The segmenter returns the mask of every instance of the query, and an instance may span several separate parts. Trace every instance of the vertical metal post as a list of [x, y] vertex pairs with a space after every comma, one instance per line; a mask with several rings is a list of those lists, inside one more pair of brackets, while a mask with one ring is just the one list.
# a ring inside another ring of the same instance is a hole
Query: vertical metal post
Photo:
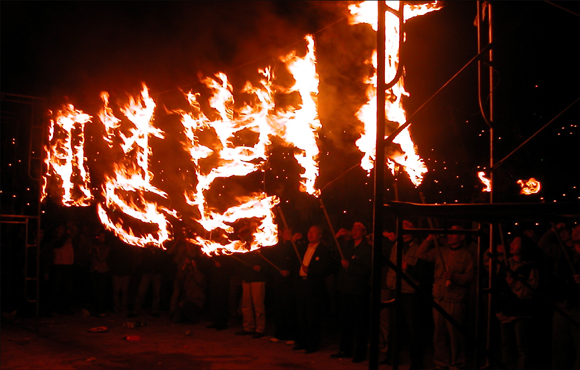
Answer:
[[385, 162], [384, 140], [385, 134], [385, 97], [386, 93], [385, 76], [385, 19], [386, 5], [384, 1], [378, 1], [377, 60], [377, 119], [376, 142], [376, 153], [374, 173], [373, 236], [372, 271], [370, 312], [369, 369], [378, 369], [380, 317], [381, 301], [380, 302], [382, 245], [382, 215], [384, 204], [384, 184]]
[[[393, 313], [392, 317], [393, 321], [389, 323], [389, 330], [392, 334], [391, 336], [392, 342], [388, 344], [393, 346], [392, 351], [392, 370], [399, 370], [400, 353], [399, 326], [398, 324], [401, 311], [400, 307], [402, 278], [400, 273], [397, 273], [396, 276], [394, 298]], [[397, 224], [396, 259], [395, 263], [398, 268], [402, 269], [402, 259], [404, 246], [403, 233], [403, 220], [401, 217], [397, 217]]]
[[[481, 92], [482, 62], [481, 58], [478, 62], [478, 91], [480, 108], [481, 112], [489, 127], [489, 152], [490, 158], [489, 162], [490, 172], [490, 180], [491, 188], [489, 200], [490, 204], [494, 202], [494, 175], [493, 171], [494, 161], [493, 151], [494, 145], [494, 127], [493, 92], [494, 88], [493, 83], [493, 53], [491, 47], [488, 52], [488, 59], [487, 63], [489, 84], [489, 111], [487, 117], [481, 99]], [[478, 52], [481, 52], [481, 39], [482, 35], [481, 30], [481, 22], [483, 21], [482, 6], [487, 6], [488, 27], [487, 40], [488, 44], [493, 41], [492, 26], [492, 7], [491, 2], [482, 2], [477, 0], [477, 18]], [[491, 331], [492, 297], [491, 293], [488, 293], [487, 316], [487, 337], [486, 348], [489, 353], [491, 346]], [[488, 292], [491, 292], [496, 263], [493, 258], [489, 260]], [[493, 254], [495, 251], [493, 237], [494, 239], [493, 224], [489, 224], [489, 251]], [[489, 360], [487, 358], [485, 367], [489, 366]]]

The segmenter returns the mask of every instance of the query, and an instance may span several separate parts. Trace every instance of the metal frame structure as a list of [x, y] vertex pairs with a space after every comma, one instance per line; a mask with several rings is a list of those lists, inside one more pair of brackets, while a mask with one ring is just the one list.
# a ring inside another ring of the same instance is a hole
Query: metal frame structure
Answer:
[[38, 332], [40, 309], [40, 264], [41, 208], [42, 178], [43, 159], [42, 155], [46, 129], [44, 116], [45, 108], [45, 100], [41, 98], [23, 95], [2, 93], [1, 97], [2, 101], [30, 106], [31, 117], [30, 122], [30, 133], [27, 156], [28, 174], [29, 178], [37, 183], [37, 203], [33, 213], [28, 215], [20, 214], [1, 214], [1, 225], [21, 225], [25, 227], [24, 240], [24, 297], [27, 302], [34, 304], [35, 310], [35, 331]]
[[[380, 310], [391, 305], [394, 309], [394, 319], [396, 323], [402, 279], [417, 291], [416, 285], [399, 268], [402, 264], [402, 248], [397, 248], [396, 263], [386, 262], [396, 273], [396, 286], [394, 299], [384, 303], [380, 299], [382, 247], [382, 224], [384, 212], [392, 212], [396, 217], [397, 245], [403, 244], [403, 219], [410, 216], [421, 217], [438, 217], [449, 220], [465, 220], [489, 224], [489, 253], [495, 253], [493, 226], [507, 220], [534, 220], [579, 219], [580, 203], [502, 204], [493, 204], [493, 171], [508, 157], [520, 148], [522, 144], [505, 158], [494, 164], [493, 103], [493, 55], [492, 48], [493, 36], [491, 3], [478, 0], [476, 21], [478, 37], [478, 54], [467, 63], [453, 78], [474, 61], [478, 61], [478, 94], [481, 113], [490, 130], [489, 149], [492, 192], [488, 204], [423, 205], [403, 202], [392, 202], [384, 204], [385, 149], [401, 131], [411, 124], [410, 119], [385, 139], [385, 107], [386, 91], [398, 81], [402, 67], [401, 63], [394, 79], [386, 84], [385, 79], [385, 13], [388, 11], [399, 17], [399, 49], [403, 41], [404, 29], [403, 12], [404, 2], [400, 0], [398, 12], [386, 6], [385, 1], [378, 1], [377, 58], [377, 106], [376, 153], [374, 173], [373, 228], [373, 255], [371, 285], [371, 292], [369, 369], [378, 369]], [[482, 264], [481, 238], [483, 234], [480, 228], [473, 230], [451, 230], [445, 229], [405, 229], [404, 233], [419, 234], [447, 234], [456, 233], [477, 235], [476, 325], [474, 334], [468, 332], [457, 323], [430, 297], [423, 297], [452, 324], [463, 332], [466, 340], [475, 344], [474, 368], [480, 368], [480, 353], [486, 354], [486, 363], [481, 367], [488, 367], [491, 361], [499, 368], [505, 367], [501, 362], [494, 358], [490, 352], [491, 307], [492, 301], [491, 290], [496, 261], [490, 257], [489, 275], [486, 289], [482, 289], [479, 272]], [[479, 340], [480, 296], [485, 291], [488, 296], [486, 315], [486, 342], [483, 346]], [[488, 71], [489, 101], [487, 115], [481, 99], [483, 75]], [[394, 347], [392, 369], [399, 369], [397, 326], [393, 325]], [[482, 47], [482, 25], [487, 15], [487, 45]], [[486, 16], [482, 11], [483, 7], [487, 7]]]

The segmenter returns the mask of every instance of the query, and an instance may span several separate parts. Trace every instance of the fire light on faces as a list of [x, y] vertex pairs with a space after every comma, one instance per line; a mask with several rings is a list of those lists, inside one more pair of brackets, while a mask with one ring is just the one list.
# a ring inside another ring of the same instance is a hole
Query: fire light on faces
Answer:
[[541, 188], [541, 183], [537, 180], [535, 178], [531, 178], [528, 180], [518, 180], [517, 183], [523, 188], [520, 190], [520, 194], [527, 195], [535, 194], [539, 192]]
[[[143, 247], [150, 244], [163, 248], [163, 243], [170, 238], [169, 223], [165, 215], [174, 213], [150, 198], [167, 198], [167, 194], [151, 184], [153, 176], [148, 168], [151, 151], [149, 145], [149, 135], [163, 138], [163, 132], [152, 125], [155, 102], [149, 97], [147, 87], [143, 86], [140, 98], [136, 99], [129, 97], [129, 103], [121, 111], [133, 125], [127, 136], [118, 130], [120, 120], [114, 116], [108, 105], [107, 95], [103, 94], [104, 107], [100, 114], [103, 123], [107, 129], [107, 135], [104, 139], [112, 146], [112, 141], [106, 140], [115, 133], [121, 140], [121, 148], [125, 156], [122, 162], [114, 164], [114, 176], [105, 176], [105, 181], [102, 189], [105, 202], [97, 205], [98, 215], [103, 225], [128, 244]], [[137, 236], [130, 225], [122, 217], [128, 216], [139, 225], [144, 225], [147, 230], [156, 229]], [[114, 126], [106, 126], [110, 122], [115, 122]], [[110, 215], [115, 214], [115, 221]]]
[[477, 173], [480, 180], [485, 187], [482, 190], [482, 192], [491, 192], [491, 180], [485, 177], [485, 172], [481, 171]]
[[[242, 253], [277, 243], [277, 231], [272, 210], [279, 201], [277, 197], [258, 192], [235, 199], [239, 204], [229, 208], [223, 213], [214, 212], [207, 203], [206, 194], [216, 179], [245, 176], [259, 170], [268, 160], [267, 148], [271, 143], [270, 136], [277, 136], [283, 139], [285, 145], [292, 146], [298, 150], [295, 159], [304, 168], [300, 189], [314, 195], [319, 195], [314, 185], [318, 172], [317, 158], [319, 151], [316, 141], [317, 137], [316, 130], [320, 128], [316, 102], [318, 79], [315, 66], [313, 37], [307, 36], [307, 54], [301, 58], [292, 53], [281, 59], [295, 79], [293, 86], [275, 93], [286, 94], [298, 92], [302, 100], [300, 108], [275, 112], [273, 77], [269, 68], [259, 71], [263, 77], [257, 87], [248, 82], [242, 91], [255, 96], [256, 104], [245, 104], [235, 112], [233, 90], [225, 74], [219, 73], [213, 78], [207, 78], [202, 81], [212, 92], [208, 105], [217, 112], [218, 119], [211, 120], [202, 110], [198, 94], [188, 93], [187, 97], [193, 112], [189, 113], [180, 112], [186, 141], [182, 143], [196, 167], [198, 181], [194, 190], [189, 190], [184, 193], [187, 204], [197, 208], [201, 217], [195, 220], [207, 231], [221, 236], [220, 243], [197, 235], [196, 240], [207, 254], [221, 254]], [[233, 223], [248, 218], [259, 220], [250, 243], [235, 239]], [[258, 133], [256, 142], [235, 147], [231, 139], [243, 130]], [[201, 142], [197, 133], [201, 130], [213, 130], [220, 144], [210, 147]], [[203, 160], [211, 157], [212, 168], [208, 170]]]
[[47, 170], [43, 183], [43, 191], [42, 200], [45, 200], [48, 183], [48, 178], [53, 176], [61, 183], [62, 192], [62, 204], [67, 207], [74, 206], [89, 206], [93, 198], [90, 189], [90, 177], [86, 166], [84, 154], [84, 130], [85, 124], [91, 122], [92, 117], [79, 110], [75, 109], [72, 104], [68, 104], [63, 109], [56, 112], [54, 118], [50, 120], [48, 144], [45, 149], [47, 155], [46, 160]]
[[[376, 156], [375, 138], [376, 134], [376, 100], [377, 78], [376, 73], [377, 60], [376, 51], [367, 64], [372, 64], [375, 70], [375, 74], [367, 80], [367, 103], [362, 106], [355, 116], [365, 125], [360, 139], [355, 143], [364, 155], [361, 161], [361, 167], [369, 172], [373, 167]], [[401, 147], [402, 152], [390, 153], [386, 163], [393, 173], [397, 164], [402, 166], [408, 174], [414, 185], [418, 186], [422, 182], [423, 174], [427, 172], [426, 166], [417, 153], [416, 147], [411, 138], [407, 127], [392, 141]], [[385, 32], [385, 78], [388, 82], [396, 76], [399, 63], [399, 19], [390, 12], [386, 12], [385, 19], [386, 23]], [[403, 78], [401, 77], [394, 86], [387, 91], [385, 105], [387, 120], [400, 126], [406, 122], [406, 115], [402, 103], [402, 96], [410, 95], [405, 91]], [[376, 32], [378, 28], [377, 20], [378, 16], [376, 1], [365, 1], [360, 3], [349, 6], [351, 17], [350, 24], [369, 23]], [[409, 19], [441, 8], [436, 1], [431, 3], [418, 5], [404, 4], [404, 15], [405, 21]], [[392, 9], [399, 10], [398, 1], [388, 1], [388, 6], [392, 5]]]

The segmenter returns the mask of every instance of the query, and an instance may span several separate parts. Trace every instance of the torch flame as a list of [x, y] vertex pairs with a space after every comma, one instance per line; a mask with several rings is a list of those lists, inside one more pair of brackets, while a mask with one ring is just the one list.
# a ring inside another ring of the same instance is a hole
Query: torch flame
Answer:
[[53, 175], [60, 180], [63, 191], [62, 202], [63, 206], [88, 206], [93, 199], [89, 188], [90, 178], [85, 162], [84, 151], [84, 128], [86, 123], [91, 122], [92, 117], [74, 108], [73, 104], [68, 104], [63, 109], [58, 111], [50, 121], [49, 132], [49, 145], [45, 148], [47, 155], [46, 161], [47, 171], [43, 186], [43, 200], [46, 196], [46, 190], [49, 176]]
[[481, 171], [477, 173], [480, 180], [485, 187], [482, 190], [482, 192], [491, 192], [491, 183], [490, 179], [486, 178], [485, 173], [486, 172]]
[[[362, 106], [355, 116], [364, 123], [364, 128], [360, 139], [355, 143], [364, 155], [361, 161], [361, 167], [369, 172], [373, 167], [373, 163], [376, 157], [375, 139], [376, 135], [376, 99], [377, 79], [376, 74], [377, 58], [376, 51], [367, 63], [374, 66], [375, 74], [367, 80], [367, 103]], [[414, 185], [418, 186], [422, 182], [423, 174], [427, 172], [426, 166], [417, 153], [416, 147], [411, 138], [409, 130], [405, 128], [392, 142], [399, 145], [402, 150], [390, 154], [386, 162], [394, 175], [396, 164], [400, 165], [405, 169]], [[385, 80], [392, 80], [396, 75], [399, 63], [399, 19], [388, 11], [385, 18], [386, 22], [385, 33]], [[405, 123], [406, 117], [401, 98], [409, 95], [404, 88], [403, 78], [401, 77], [394, 86], [386, 92], [387, 96], [385, 101], [386, 119], [400, 126]], [[375, 1], [365, 1], [358, 4], [349, 5], [351, 16], [351, 24], [365, 23], [370, 24], [373, 29], [377, 31], [378, 8]], [[441, 8], [436, 1], [428, 4], [414, 5], [405, 4], [403, 13], [405, 21], [409, 19]], [[389, 5], [396, 2], [394, 9], [398, 9], [398, 1], [390, 1]]]
[[539, 192], [541, 188], [541, 183], [537, 180], [535, 178], [531, 178], [528, 180], [518, 180], [517, 182], [522, 188], [519, 194], [528, 195], [534, 194]]

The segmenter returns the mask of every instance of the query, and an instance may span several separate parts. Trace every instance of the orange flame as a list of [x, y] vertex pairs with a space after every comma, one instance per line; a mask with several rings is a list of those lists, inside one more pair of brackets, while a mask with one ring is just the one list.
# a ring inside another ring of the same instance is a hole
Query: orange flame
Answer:
[[[163, 139], [163, 132], [152, 125], [155, 103], [149, 96], [147, 87], [143, 85], [143, 89], [139, 99], [129, 98], [129, 102], [122, 112], [133, 125], [127, 137], [122, 132], [118, 134], [122, 140], [121, 147], [126, 156], [126, 161], [114, 164], [114, 176], [105, 176], [105, 183], [103, 187], [104, 204], [98, 204], [98, 214], [101, 221], [106, 228], [114, 232], [120, 239], [132, 245], [143, 247], [150, 244], [163, 248], [163, 243], [170, 238], [169, 227], [165, 214], [174, 214], [175, 212], [164, 208], [148, 198], [155, 197], [167, 198], [167, 194], [151, 184], [153, 177], [148, 168], [149, 158], [151, 154], [148, 141], [150, 134]], [[104, 103], [104, 107], [100, 114], [101, 119], [107, 130], [107, 135], [105, 139], [111, 146], [113, 141], [107, 140], [119, 124], [120, 120], [112, 115], [112, 111], [108, 106], [108, 96], [105, 92], [102, 96]], [[157, 231], [149, 232], [144, 235], [135, 235], [131, 227], [121, 218], [124, 214], [138, 223], [146, 225], [147, 229], [153, 229]], [[115, 222], [111, 217], [111, 213], [120, 212]]]
[[490, 179], [486, 178], [486, 176], [485, 172], [481, 171], [477, 173], [480, 180], [485, 187], [482, 190], [482, 192], [491, 192], [491, 183]]
[[519, 194], [528, 195], [534, 194], [539, 192], [541, 188], [541, 183], [537, 180], [535, 178], [531, 178], [528, 180], [518, 180], [517, 182], [522, 188]]
[[115, 130], [120, 127], [121, 120], [115, 117], [112, 110], [109, 106], [109, 94], [106, 92], [102, 92], [101, 97], [104, 103], [103, 110], [99, 113], [99, 117], [104, 126], [106, 131], [106, 135], [104, 139], [108, 144], [109, 147], [113, 148], [113, 138], [115, 135]]
[[[364, 155], [361, 161], [361, 167], [369, 172], [373, 168], [376, 155], [375, 139], [376, 135], [376, 99], [377, 79], [376, 74], [377, 58], [376, 51], [367, 63], [373, 65], [375, 69], [375, 74], [367, 80], [367, 103], [361, 107], [356, 116], [365, 125], [360, 139], [355, 143]], [[423, 174], [427, 172], [426, 166], [417, 153], [416, 147], [411, 138], [407, 127], [393, 140], [393, 144], [399, 144], [403, 152], [391, 153], [387, 161], [388, 166], [394, 174], [396, 164], [400, 165], [405, 169], [414, 185], [418, 186], [422, 182]], [[388, 81], [395, 78], [399, 63], [399, 19], [390, 12], [386, 12], [385, 43], [385, 79]], [[400, 126], [406, 122], [406, 117], [401, 98], [409, 95], [404, 88], [402, 76], [395, 85], [387, 91], [387, 97], [385, 103], [386, 119]], [[351, 16], [350, 24], [368, 23], [377, 31], [378, 8], [375, 1], [365, 1], [358, 4], [349, 5]], [[414, 5], [404, 4], [404, 15], [405, 21], [409, 19], [441, 8], [436, 1], [428, 4]], [[398, 10], [398, 1], [388, 1], [389, 5], [396, 3], [393, 8]]]
[[[304, 170], [301, 183], [301, 190], [317, 196], [319, 192], [314, 186], [318, 171], [317, 157], [319, 152], [316, 141], [317, 137], [316, 131], [321, 127], [319, 122], [316, 101], [318, 90], [318, 79], [314, 54], [314, 42], [311, 36], [307, 36], [307, 54], [301, 58], [292, 53], [281, 58], [294, 78], [294, 84], [288, 88], [277, 92], [283, 94], [298, 93], [302, 99], [301, 106], [297, 109], [275, 112], [273, 77], [270, 68], [258, 71], [263, 76], [257, 87], [248, 82], [242, 91], [255, 96], [257, 102], [253, 105], [245, 104], [234, 112], [233, 89], [224, 73], [219, 73], [213, 78], [207, 78], [202, 81], [212, 92], [208, 105], [217, 112], [218, 119], [212, 120], [205, 115], [198, 100], [199, 94], [186, 94], [193, 113], [180, 112], [186, 141], [182, 143], [196, 167], [198, 181], [194, 191], [186, 191], [184, 195], [187, 203], [198, 210], [200, 216], [197, 222], [207, 231], [218, 235], [222, 240], [218, 242], [199, 236], [195, 238], [206, 254], [235, 253], [257, 249], [261, 246], [271, 246], [277, 242], [277, 231], [272, 210], [279, 201], [277, 197], [259, 193], [237, 198], [238, 205], [231, 207], [221, 214], [212, 211], [207, 203], [205, 195], [217, 178], [244, 176], [259, 170], [268, 158], [267, 148], [271, 143], [271, 136], [281, 137], [285, 144], [293, 146], [300, 151], [294, 157]], [[251, 242], [235, 240], [234, 229], [231, 225], [237, 221], [247, 218], [259, 221]], [[258, 133], [257, 142], [235, 147], [232, 142], [234, 135], [244, 129]], [[197, 135], [200, 129], [214, 130], [220, 144], [210, 147], [202, 143]], [[203, 171], [203, 160], [211, 157], [213, 166], [209, 171]]]
[[49, 177], [53, 175], [60, 180], [63, 189], [62, 202], [63, 206], [88, 206], [93, 199], [89, 187], [90, 177], [86, 167], [84, 153], [84, 130], [85, 124], [91, 122], [92, 117], [74, 108], [73, 104], [69, 104], [57, 112], [55, 118], [50, 120], [48, 145], [45, 149], [47, 154], [46, 162], [47, 170], [43, 184], [43, 200], [46, 196], [46, 191]]
[[313, 187], [319, 172], [317, 160], [319, 150], [316, 141], [318, 137], [317, 132], [321, 127], [318, 116], [317, 101], [319, 79], [316, 70], [316, 62], [313, 36], [306, 36], [307, 43], [307, 53], [302, 59], [292, 53], [281, 59], [286, 63], [295, 80], [295, 84], [288, 89], [286, 93], [298, 92], [302, 100], [302, 106], [297, 110], [280, 114], [275, 119], [284, 126], [282, 138], [302, 151], [294, 155], [297, 161], [306, 170], [302, 175], [301, 190], [318, 197], [321, 192]]

